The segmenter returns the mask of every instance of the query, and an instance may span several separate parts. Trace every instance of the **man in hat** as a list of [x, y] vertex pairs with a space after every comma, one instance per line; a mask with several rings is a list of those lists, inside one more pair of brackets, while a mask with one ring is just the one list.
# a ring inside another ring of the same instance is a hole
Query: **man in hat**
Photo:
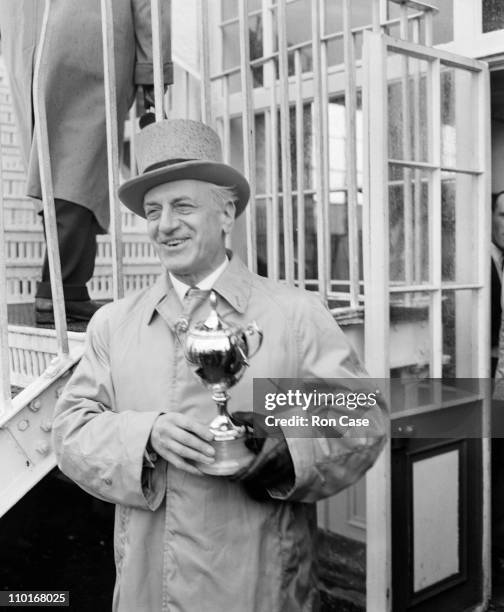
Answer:
[[154, 287], [99, 309], [89, 325], [86, 350], [57, 405], [53, 428], [53, 441], [61, 470], [93, 495], [117, 504], [115, 528], [116, 583], [113, 608], [122, 611], [206, 610], [288, 612], [317, 609], [318, 595], [314, 570], [315, 502], [355, 482], [373, 463], [384, 442], [384, 418], [379, 401], [364, 411], [369, 424], [357, 439], [344, 427], [335, 427], [331, 438], [289, 437], [280, 425], [273, 434], [256, 430], [249, 444], [256, 454], [251, 464], [230, 478], [205, 475], [203, 465], [213, 465], [215, 452], [208, 426], [216, 412], [213, 400], [184, 357], [184, 334], [190, 324], [208, 319], [210, 288], [216, 294], [218, 315], [227, 323], [243, 327], [255, 320], [263, 334], [263, 344], [233, 391], [229, 409], [240, 423], [252, 424], [252, 384], [254, 379], [302, 378], [313, 380], [341, 379], [342, 389], [375, 390], [362, 379], [366, 374], [341, 330], [315, 295], [255, 275], [224, 245], [236, 218], [245, 210], [250, 188], [243, 175], [222, 161], [220, 141], [214, 131], [200, 122], [177, 120], [154, 123], [141, 132], [138, 143], [140, 176], [126, 182], [118, 192], [125, 205], [145, 219], [164, 270]]

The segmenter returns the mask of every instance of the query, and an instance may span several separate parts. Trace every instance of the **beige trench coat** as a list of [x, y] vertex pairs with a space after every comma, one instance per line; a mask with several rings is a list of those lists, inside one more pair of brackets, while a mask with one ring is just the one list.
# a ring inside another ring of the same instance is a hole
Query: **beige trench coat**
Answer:
[[[217, 410], [209, 394], [187, 363], [174, 329], [183, 314], [195, 321], [204, 320], [209, 313], [208, 292], [198, 292], [184, 310], [169, 280], [162, 277], [153, 288], [101, 308], [89, 325], [85, 354], [58, 402], [53, 427], [53, 442], [61, 470], [92, 494], [117, 504], [114, 539], [117, 574], [113, 609], [123, 612], [304, 612], [316, 610], [317, 589], [314, 560], [315, 532], [315, 501], [336, 493], [357, 480], [374, 462], [384, 442], [384, 417], [378, 404], [365, 412], [371, 423], [363, 437], [286, 438], [295, 469], [295, 485], [290, 489], [271, 491], [271, 501], [259, 502], [250, 499], [241, 484], [221, 477], [191, 475], [159, 459], [153, 468], [146, 463], [146, 446], [154, 420], [161, 412], [178, 411], [208, 423]], [[235, 255], [214, 286], [220, 315], [228, 322], [243, 326], [255, 320], [264, 333], [263, 344], [239, 383], [231, 389], [230, 411], [252, 410], [253, 378], [308, 378], [313, 386], [328, 378], [339, 378], [340, 389], [375, 390], [341, 330], [319, 300], [308, 292], [292, 289], [251, 273]], [[346, 432], [337, 427], [335, 434], [342, 435]]]
[[[104, 88], [100, 0], [52, 0], [47, 36], [47, 52], [48, 72], [44, 80], [45, 84], [50, 151], [55, 197], [77, 203], [93, 211], [101, 227], [106, 230], [109, 224]], [[37, 151], [33, 133], [32, 85], [35, 56], [45, 2], [41, 0], [0, 0], [0, 26], [2, 50], [10, 80], [15, 113], [20, 133], [23, 154], [28, 174], [27, 195], [41, 200], [41, 192]], [[127, 112], [133, 101], [137, 85], [153, 83], [149, 0], [113, 0], [115, 40], [115, 55], [119, 133], [121, 134]], [[170, 43], [170, 0], [163, 0], [161, 4], [163, 12], [163, 46], [165, 83], [173, 82]]]

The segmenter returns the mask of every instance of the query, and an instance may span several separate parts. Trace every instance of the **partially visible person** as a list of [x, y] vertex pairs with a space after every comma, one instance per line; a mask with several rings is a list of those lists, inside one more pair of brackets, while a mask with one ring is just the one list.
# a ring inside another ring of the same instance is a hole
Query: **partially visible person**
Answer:
[[[86, 285], [93, 275], [96, 251], [96, 235], [107, 231], [109, 223], [105, 104], [100, 0], [52, 0], [47, 31], [45, 60], [48, 68], [44, 79], [50, 152], [64, 293], [68, 320], [89, 320], [99, 305], [91, 301]], [[35, 58], [45, 3], [41, 0], [0, 0], [0, 28], [2, 49], [11, 87], [14, 109], [21, 140], [21, 148], [27, 174], [27, 195], [34, 198], [38, 212], [42, 214], [42, 197], [35, 135], [32, 91]], [[153, 80], [150, 5], [150, 0], [113, 0], [119, 140], [121, 144], [124, 120], [135, 97], [137, 87], [142, 86], [147, 107], [152, 103]], [[47, 254], [42, 266], [42, 280], [37, 286], [35, 307], [37, 323], [50, 323], [54, 321]], [[170, 0], [161, 3], [163, 41], [164, 81], [167, 85], [173, 81], [170, 36]]]
[[495, 375], [499, 354], [499, 335], [502, 317], [502, 276], [504, 264], [504, 191], [492, 194], [492, 232], [491, 255], [492, 260], [491, 271], [491, 366], [492, 376]]
[[504, 441], [501, 437], [504, 433], [501, 415], [501, 406], [499, 400], [504, 399], [504, 330], [501, 330], [502, 324], [502, 277], [504, 262], [504, 191], [492, 194], [491, 292], [491, 373], [495, 380], [492, 430], [494, 436], [491, 441], [492, 481], [492, 554], [493, 580], [495, 584], [504, 584]]

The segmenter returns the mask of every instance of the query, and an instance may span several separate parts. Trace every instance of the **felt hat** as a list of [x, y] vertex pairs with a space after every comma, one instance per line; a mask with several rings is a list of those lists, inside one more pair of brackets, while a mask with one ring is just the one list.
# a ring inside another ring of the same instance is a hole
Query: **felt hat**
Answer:
[[145, 218], [143, 203], [146, 192], [156, 186], [173, 181], [190, 179], [203, 181], [222, 186], [233, 187], [237, 194], [236, 217], [243, 212], [250, 196], [250, 188], [247, 180], [240, 172], [222, 161], [222, 149], [220, 139], [214, 130], [201, 122], [190, 120], [175, 119], [161, 121], [148, 125], [137, 135], [136, 146], [139, 175], [123, 183], [118, 190], [119, 199], [133, 212]]

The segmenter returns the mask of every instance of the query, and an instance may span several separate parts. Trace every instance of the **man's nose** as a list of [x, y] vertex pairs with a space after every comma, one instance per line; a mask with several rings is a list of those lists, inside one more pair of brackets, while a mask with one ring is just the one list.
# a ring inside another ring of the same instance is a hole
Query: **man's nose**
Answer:
[[161, 215], [159, 225], [159, 231], [165, 233], [169, 233], [175, 229], [178, 225], [179, 220], [177, 216], [170, 207], [163, 207]]

